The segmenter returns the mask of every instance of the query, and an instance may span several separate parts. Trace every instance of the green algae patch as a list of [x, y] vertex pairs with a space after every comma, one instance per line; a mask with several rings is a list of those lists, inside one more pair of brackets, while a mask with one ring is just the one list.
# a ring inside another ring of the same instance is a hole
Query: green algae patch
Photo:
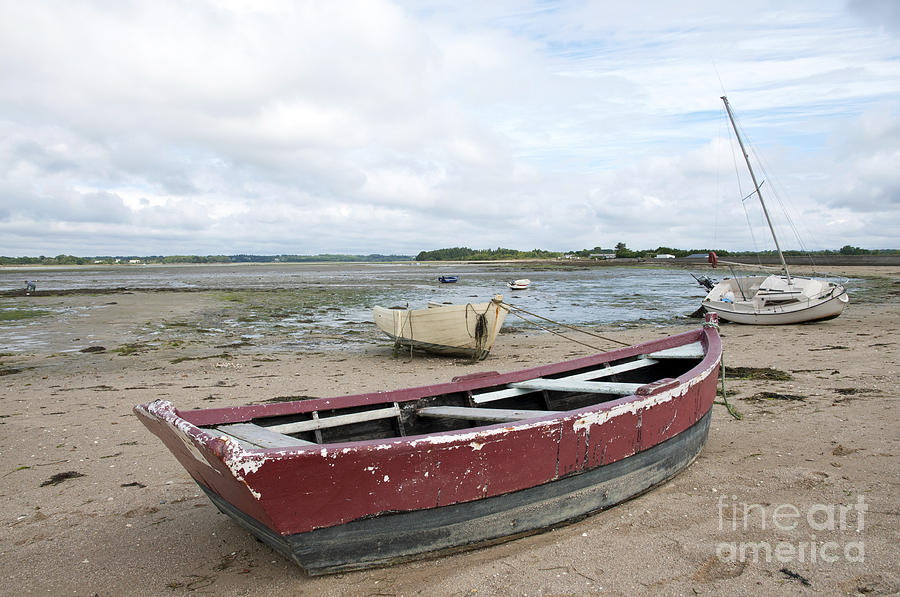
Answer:
[[146, 344], [137, 342], [139, 343], [127, 343], [112, 350], [112, 352], [118, 353], [122, 356], [128, 356], [140, 353], [151, 349], [151, 347]]
[[0, 310], [0, 323], [5, 322], [11, 322], [40, 317], [47, 315], [48, 311], [33, 309], [6, 309], [4, 310]]
[[779, 381], [787, 381], [792, 380], [792, 376], [788, 373], [780, 370], [764, 367], [759, 368], [755, 367], [726, 367], [725, 374], [727, 378], [734, 379], [764, 380]]
[[213, 359], [223, 359], [228, 360], [233, 358], [231, 354], [225, 353], [220, 353], [218, 354], [201, 356], [185, 357], [180, 357], [170, 360], [170, 363], [175, 364], [188, 361], [195, 361]]
[[805, 401], [807, 397], [799, 395], [785, 394], [769, 391], [765, 391], [756, 394], [749, 398], [744, 399], [750, 401], [768, 401], [772, 400], [793, 401]]

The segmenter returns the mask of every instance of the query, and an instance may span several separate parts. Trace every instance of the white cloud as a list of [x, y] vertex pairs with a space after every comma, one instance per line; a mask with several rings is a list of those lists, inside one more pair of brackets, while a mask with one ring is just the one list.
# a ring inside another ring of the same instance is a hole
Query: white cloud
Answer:
[[744, 212], [733, 186], [731, 155], [718, 159], [725, 135], [719, 97], [724, 83], [748, 136], [772, 164], [771, 186], [781, 181], [796, 224], [811, 230], [810, 247], [898, 246], [900, 183], [892, 166], [900, 153], [897, 12], [889, 2], [829, 2], [669, 3], [495, 2], [479, 5], [451, 2], [392, 3], [386, 0], [315, 2], [212, 0], [189, 3], [159, 2], [0, 2], [0, 255], [45, 254], [406, 252], [450, 246], [576, 249], [604, 245], [751, 248]]

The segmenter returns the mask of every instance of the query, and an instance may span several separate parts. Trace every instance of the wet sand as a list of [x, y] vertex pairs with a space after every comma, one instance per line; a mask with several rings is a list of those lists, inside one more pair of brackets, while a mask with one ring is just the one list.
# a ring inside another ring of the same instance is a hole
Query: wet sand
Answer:
[[[688, 470], [652, 492], [568, 526], [494, 547], [379, 569], [311, 579], [218, 512], [159, 441], [143, 428], [131, 412], [133, 405], [165, 397], [183, 409], [233, 405], [290, 397], [327, 396], [432, 383], [483, 370], [506, 371], [589, 354], [593, 350], [546, 333], [502, 334], [488, 359], [480, 363], [424, 356], [393, 358], [390, 343], [377, 340], [357, 351], [268, 351], [263, 338], [252, 343], [203, 333], [204, 322], [213, 324], [223, 305], [214, 294], [146, 293], [33, 297], [32, 308], [64, 300], [85, 307], [85, 316], [47, 321], [57, 342], [53, 351], [4, 353], [0, 360], [0, 510], [5, 531], [0, 539], [0, 594], [165, 595], [194, 593], [224, 595], [559, 595], [622, 594], [705, 595], [896, 594], [900, 589], [900, 423], [896, 408], [900, 378], [900, 272], [895, 267], [848, 270], [847, 275], [878, 275], [890, 279], [877, 300], [852, 302], [840, 318], [817, 324], [769, 328], [722, 324], [726, 370], [757, 369], [755, 378], [727, 377], [728, 400], [744, 417], [738, 421], [716, 405], [709, 440], [700, 457]], [[629, 344], [676, 333], [700, 324], [599, 331]], [[157, 325], [173, 320], [197, 322], [191, 330]], [[762, 367], [786, 374], [782, 379], [759, 379]]]

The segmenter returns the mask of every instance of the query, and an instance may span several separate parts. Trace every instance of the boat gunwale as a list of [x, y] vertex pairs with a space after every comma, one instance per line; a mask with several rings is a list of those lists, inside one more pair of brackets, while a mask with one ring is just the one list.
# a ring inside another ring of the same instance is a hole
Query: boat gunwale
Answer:
[[[158, 401], [134, 407], [141, 414], [166, 421], [194, 441], [216, 451], [214, 445], [223, 441], [211, 426], [229, 423], [249, 422], [254, 419], [394, 402], [409, 402], [425, 397], [491, 387], [565, 372], [700, 341], [705, 355], [692, 367], [674, 379], [678, 383], [641, 394], [641, 389], [658, 384], [660, 379], [645, 384], [635, 393], [572, 410], [543, 415], [538, 410], [535, 417], [512, 422], [479, 425], [441, 432], [442, 441], [466, 441], [473, 434], [526, 428], [612, 410], [626, 404], [651, 399], [662, 391], [675, 392], [717, 364], [721, 354], [721, 337], [716, 333], [710, 334], [705, 327], [664, 338], [571, 360], [504, 373], [488, 372], [459, 377], [445, 383], [386, 391], [265, 405], [251, 405], [198, 410], [180, 411], [169, 401]], [[240, 449], [245, 454], [277, 454], [283, 456], [295, 454], [390, 445], [398, 448], [403, 445], [413, 446], [437, 435], [432, 433], [407, 436], [322, 444], [300, 444], [291, 447]]]
[[462, 303], [443, 304], [443, 303], [423, 308], [395, 307], [386, 307], [379, 305], [373, 305], [373, 310], [377, 309], [392, 313], [395, 312], [411, 312], [409, 313], [424, 312], [434, 314], [437, 310], [451, 308], [465, 308], [470, 305], [475, 308], [482, 307], [487, 308], [493, 304], [497, 305], [508, 313], [511, 307], [503, 301], [488, 300], [476, 303], [472, 302]]

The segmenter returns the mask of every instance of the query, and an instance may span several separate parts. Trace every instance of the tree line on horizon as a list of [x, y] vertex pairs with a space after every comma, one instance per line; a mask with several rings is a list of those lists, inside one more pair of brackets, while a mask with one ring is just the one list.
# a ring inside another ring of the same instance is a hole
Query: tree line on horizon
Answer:
[[[252, 255], [248, 254], [200, 256], [196, 255], [106, 256], [81, 257], [63, 254], [52, 257], [14, 257], [0, 256], [0, 265], [79, 265], [129, 263], [134, 262], [160, 264], [276, 263], [342, 262], [453, 261], [482, 261], [528, 259], [556, 259], [571, 255], [577, 258], [590, 258], [597, 255], [613, 255], [617, 258], [651, 258], [657, 255], [666, 254], [681, 258], [697, 254], [706, 255], [710, 249], [680, 249], [660, 246], [655, 249], [631, 250], [621, 241], [613, 248], [597, 247], [566, 252], [550, 251], [539, 249], [524, 251], [499, 247], [495, 249], [473, 249], [466, 247], [455, 247], [419, 252], [416, 256], [371, 254], [365, 255], [335, 254], [301, 255], [286, 254], [276, 255]], [[789, 250], [782, 252], [788, 256], [816, 255], [889, 255], [900, 254], [900, 249], [868, 249], [847, 245], [838, 250], [803, 251]], [[774, 255], [776, 251], [730, 251], [722, 249], [713, 249], [719, 257], [738, 256]]]
[[[578, 258], [589, 258], [600, 255], [613, 255], [617, 258], [651, 258], [661, 254], [673, 255], [677, 258], [683, 258], [692, 255], [705, 255], [711, 250], [715, 251], [718, 256], [740, 256], [775, 255], [776, 251], [729, 251], [724, 249], [680, 249], [661, 246], [654, 249], [634, 250], [628, 249], [625, 243], [620, 242], [613, 248], [597, 247], [566, 252], [555, 252], [536, 249], [529, 251], [521, 251], [503, 248], [474, 250], [467, 247], [457, 247], [420, 252], [415, 258], [416, 261], [478, 261], [524, 259], [553, 259], [571, 256]], [[812, 255], [867, 255], [900, 254], [899, 249], [865, 249], [847, 245], [838, 250], [824, 250], [811, 252]], [[789, 250], [782, 252], [786, 255], [806, 255], [810, 252]]]
[[0, 256], [0, 265], [79, 265], [102, 264], [127, 264], [134, 261], [142, 263], [163, 264], [276, 263], [325, 262], [382, 262], [409, 261], [413, 257], [406, 255], [384, 255], [378, 254], [360, 255], [338, 254], [298, 255], [251, 255], [247, 254], [231, 255], [172, 255], [168, 256], [156, 255], [146, 255], [98, 256], [80, 257], [62, 254], [54, 257], [41, 256], [37, 257], [12, 257]]

